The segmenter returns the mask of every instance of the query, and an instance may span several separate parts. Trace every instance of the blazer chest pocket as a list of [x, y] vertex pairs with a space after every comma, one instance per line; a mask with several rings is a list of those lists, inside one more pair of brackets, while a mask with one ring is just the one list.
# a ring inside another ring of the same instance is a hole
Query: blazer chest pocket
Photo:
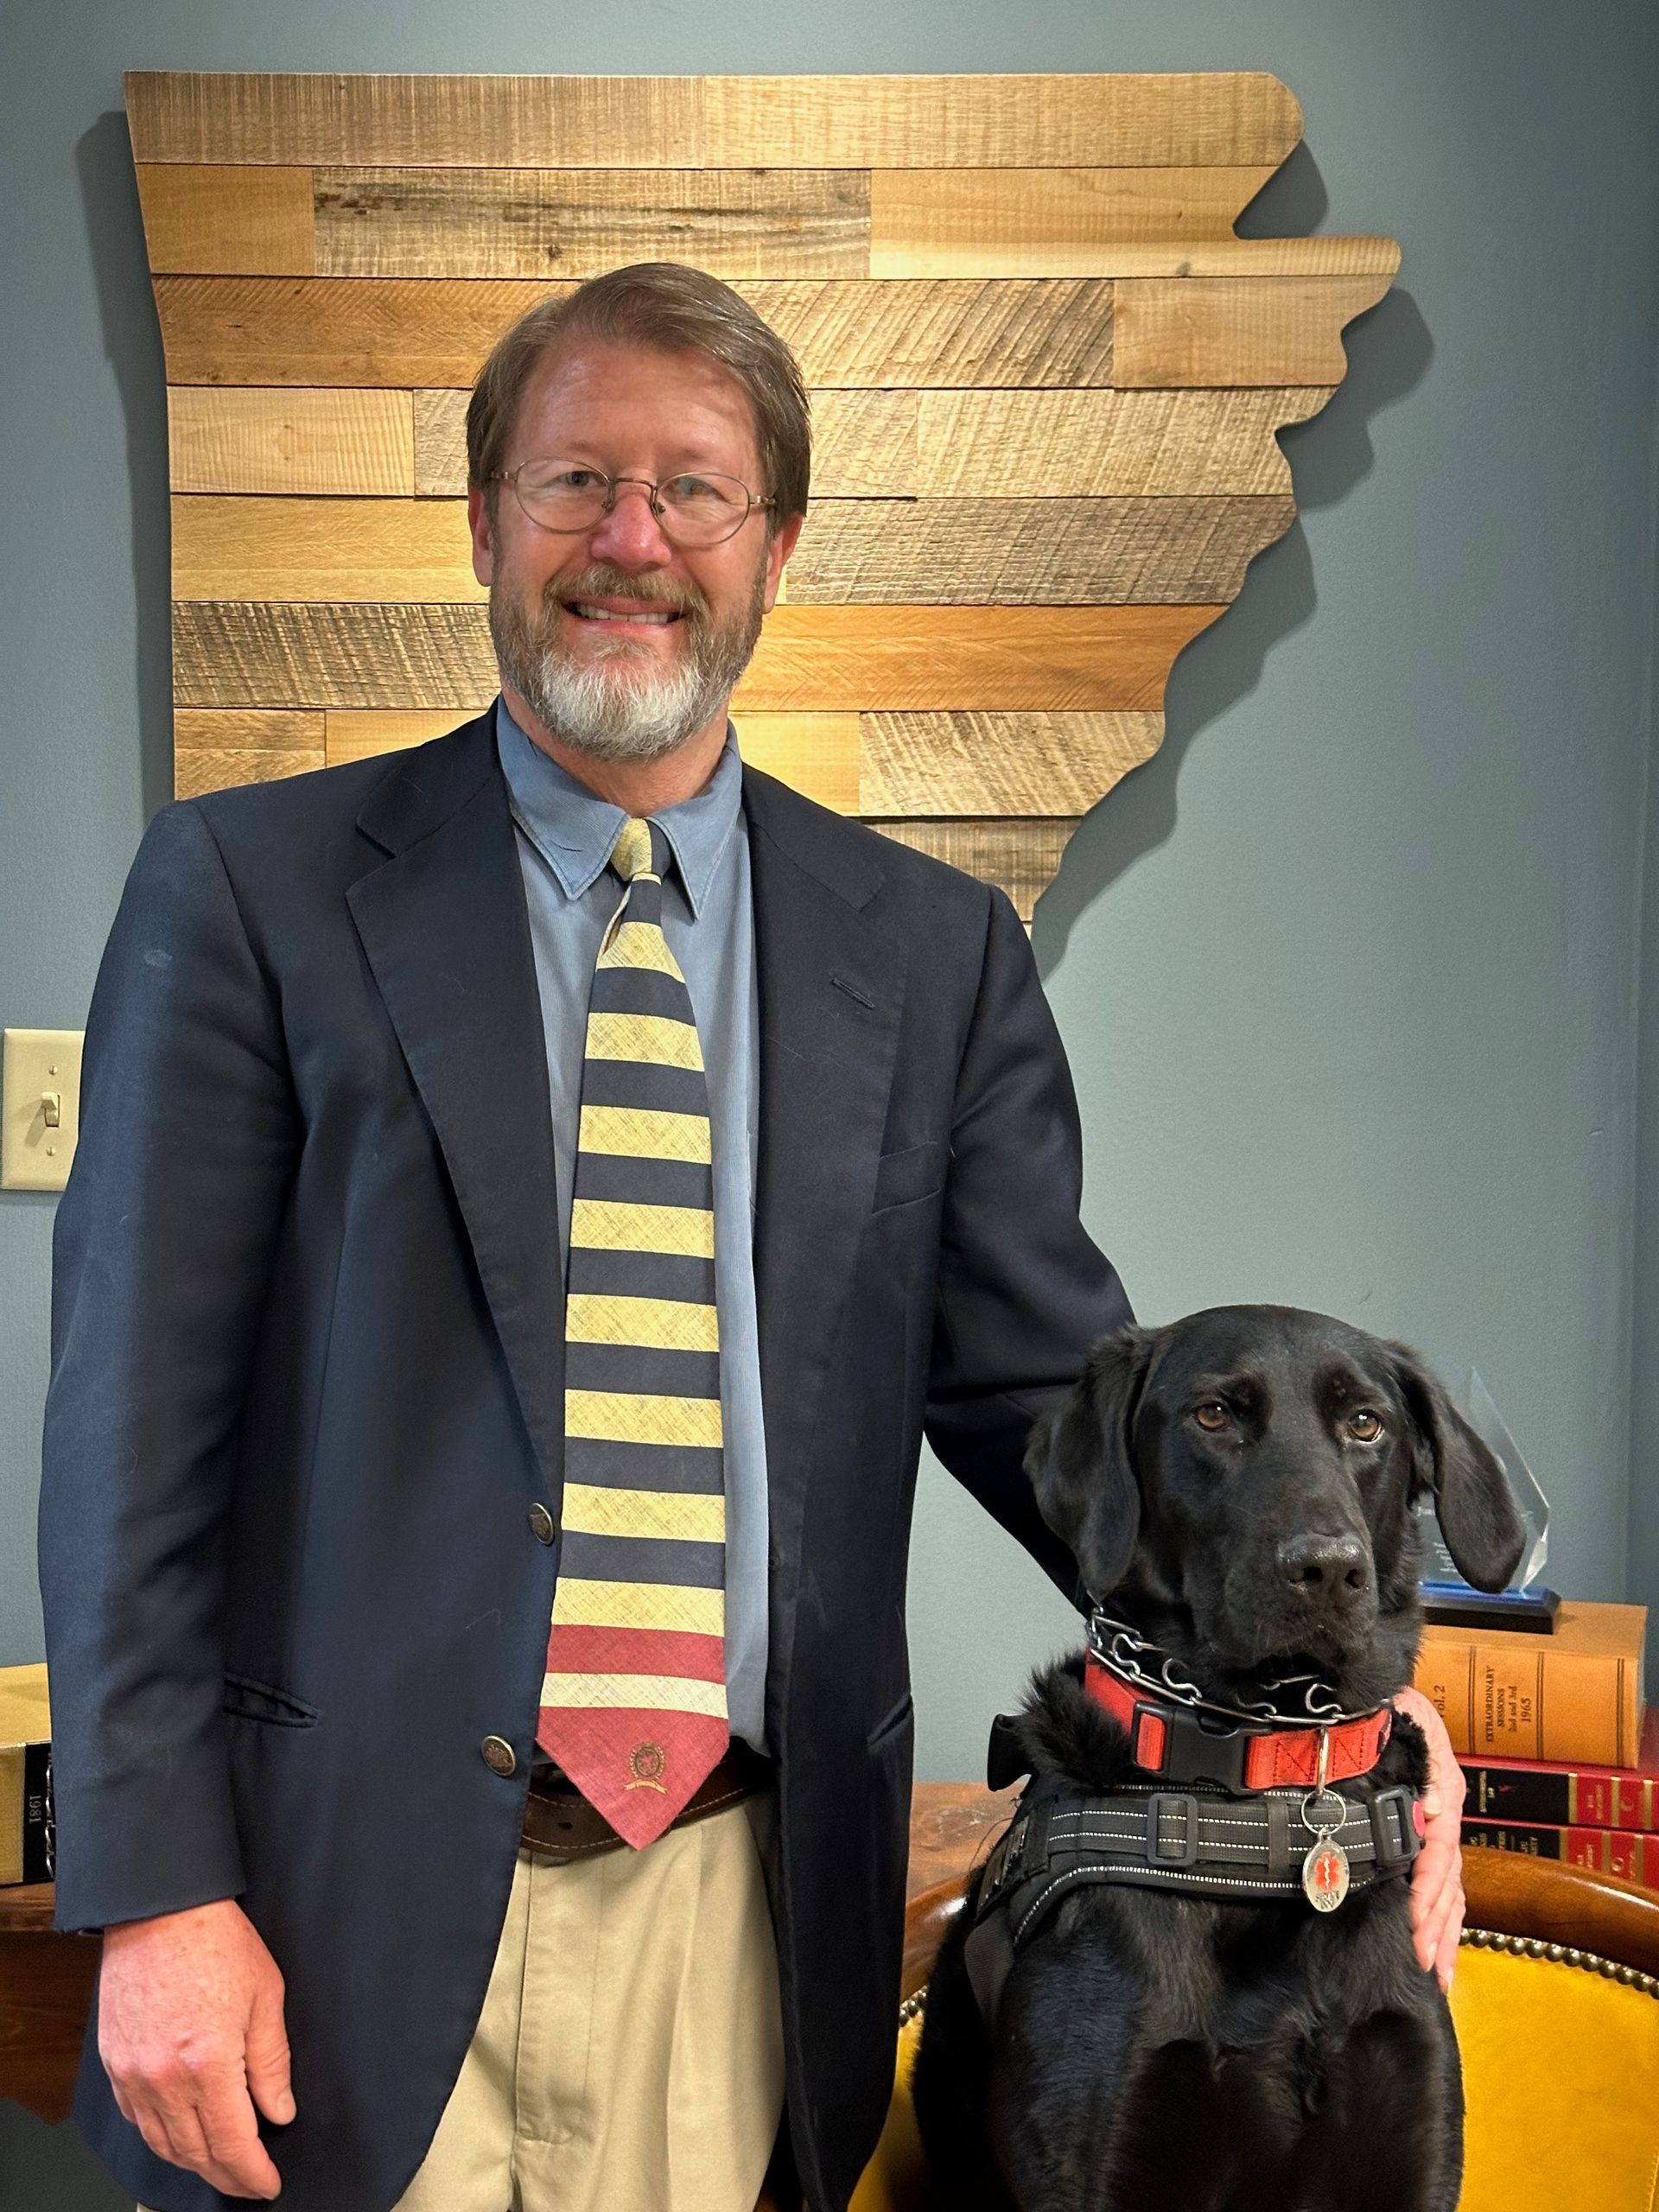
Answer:
[[285, 1727], [306, 1728], [316, 1726], [321, 1717], [318, 1709], [288, 1693], [248, 1677], [227, 1673], [224, 1677], [222, 1707], [226, 1715]]
[[943, 1185], [948, 1149], [943, 1142], [932, 1141], [883, 1155], [879, 1162], [872, 1208], [874, 1213], [907, 1205], [934, 1196]]

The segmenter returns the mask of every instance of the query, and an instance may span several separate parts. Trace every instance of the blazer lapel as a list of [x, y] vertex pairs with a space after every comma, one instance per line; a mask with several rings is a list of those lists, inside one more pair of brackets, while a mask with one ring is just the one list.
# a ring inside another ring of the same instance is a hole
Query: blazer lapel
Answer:
[[760, 1007], [760, 1113], [755, 1273], [774, 1579], [767, 1730], [779, 1741], [781, 1686], [787, 1677], [793, 1608], [787, 1601], [799, 1560], [806, 1478], [828, 1361], [850, 1284], [855, 1248], [873, 1196], [888, 1103], [906, 981], [904, 950], [861, 913], [884, 878], [861, 843], [826, 836], [823, 817], [768, 778], [746, 769]]
[[533, 1446], [556, 1510], [562, 1489], [563, 1328], [554, 1158], [543, 1032], [516, 838], [495, 753], [493, 716], [488, 715], [434, 747], [422, 748], [377, 787], [359, 817], [358, 829], [391, 857], [353, 884], [346, 895], [360, 941], [420, 1095], [435, 1131]]

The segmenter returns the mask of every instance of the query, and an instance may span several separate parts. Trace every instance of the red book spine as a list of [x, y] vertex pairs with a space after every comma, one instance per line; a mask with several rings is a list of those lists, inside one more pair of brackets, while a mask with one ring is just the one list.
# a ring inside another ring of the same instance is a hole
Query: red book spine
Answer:
[[1572, 1769], [1540, 1763], [1461, 1761], [1468, 1786], [1466, 1812], [1472, 1817], [1650, 1832], [1659, 1830], [1659, 1786], [1654, 1776], [1630, 1770]]
[[1659, 1834], [1554, 1823], [1532, 1823], [1465, 1818], [1461, 1827], [1464, 1847], [1517, 1852], [1587, 1867], [1659, 1890]]

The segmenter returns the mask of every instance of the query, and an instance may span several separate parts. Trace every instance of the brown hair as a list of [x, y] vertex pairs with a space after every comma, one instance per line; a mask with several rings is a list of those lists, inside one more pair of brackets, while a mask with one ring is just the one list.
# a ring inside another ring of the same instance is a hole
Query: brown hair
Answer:
[[806, 508], [810, 468], [810, 407], [798, 366], [788, 345], [728, 286], [702, 270], [665, 262], [634, 264], [589, 279], [569, 296], [543, 299], [503, 333], [478, 376], [466, 416], [469, 483], [483, 490], [493, 512], [496, 482], [528, 380], [546, 353], [575, 339], [630, 344], [670, 352], [698, 351], [721, 363], [743, 388], [754, 410], [763, 482], [756, 490], [774, 502], [767, 515], [769, 534]]

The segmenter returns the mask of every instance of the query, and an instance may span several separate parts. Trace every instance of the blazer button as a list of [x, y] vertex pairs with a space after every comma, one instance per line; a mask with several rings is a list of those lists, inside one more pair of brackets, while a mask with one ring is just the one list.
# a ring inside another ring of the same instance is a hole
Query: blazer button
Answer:
[[529, 1519], [531, 1530], [538, 1541], [544, 1545], [550, 1545], [555, 1540], [556, 1530], [551, 1514], [543, 1503], [538, 1501], [531, 1505], [529, 1510]]
[[515, 1754], [510, 1744], [498, 1736], [491, 1735], [483, 1739], [480, 1748], [484, 1761], [493, 1772], [500, 1777], [510, 1777], [515, 1771], [517, 1763]]

